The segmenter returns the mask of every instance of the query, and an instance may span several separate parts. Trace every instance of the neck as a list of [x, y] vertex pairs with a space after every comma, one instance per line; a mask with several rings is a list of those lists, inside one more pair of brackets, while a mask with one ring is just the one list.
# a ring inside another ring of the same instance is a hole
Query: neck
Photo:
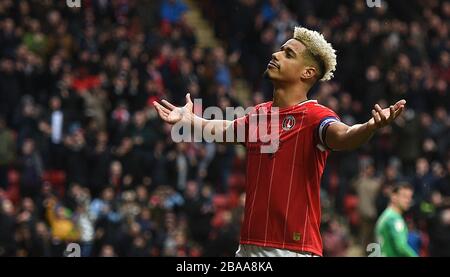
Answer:
[[396, 206], [392, 204], [391, 205], [390, 203], [389, 208], [393, 210], [399, 214], [402, 215], [403, 213], [401, 209]]
[[283, 108], [289, 107], [297, 104], [304, 101], [308, 100], [307, 95], [309, 87], [300, 82], [293, 85], [285, 86], [278, 84], [274, 83], [273, 104], [274, 107]]

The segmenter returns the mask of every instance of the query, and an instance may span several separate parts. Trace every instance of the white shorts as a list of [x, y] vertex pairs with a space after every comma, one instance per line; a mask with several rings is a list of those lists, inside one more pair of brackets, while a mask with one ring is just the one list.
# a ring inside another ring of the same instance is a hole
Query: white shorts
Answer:
[[303, 253], [299, 252], [292, 251], [284, 249], [271, 248], [245, 244], [240, 244], [238, 249], [235, 255], [237, 257], [321, 257], [312, 253], [304, 252]]

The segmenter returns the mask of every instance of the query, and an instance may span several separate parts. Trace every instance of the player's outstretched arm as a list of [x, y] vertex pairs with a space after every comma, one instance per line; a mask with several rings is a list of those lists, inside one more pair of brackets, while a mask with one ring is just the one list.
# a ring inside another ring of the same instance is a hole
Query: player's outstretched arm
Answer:
[[153, 102], [155, 108], [160, 118], [167, 123], [173, 125], [179, 122], [192, 126], [194, 128], [201, 128], [201, 133], [216, 134], [218, 131], [224, 138], [228, 128], [232, 128], [233, 122], [226, 120], [210, 120], [204, 119], [194, 114], [193, 109], [193, 103], [190, 97], [189, 92], [186, 96], [186, 102], [185, 106], [181, 107], [177, 107], [165, 100], [161, 100], [161, 104], [156, 101]]
[[[390, 225], [389, 231], [389, 235], [392, 237], [391, 241], [393, 244], [393, 248], [395, 249], [399, 256], [406, 257], [417, 257], [418, 255], [408, 243], [407, 238], [401, 231], [399, 231], [397, 225], [396, 227], [396, 222], [392, 222], [388, 225]], [[403, 224], [405, 223], [401, 223], [403, 227], [401, 228], [408, 228]]]
[[186, 102], [185, 106], [181, 107], [177, 107], [165, 100], [161, 101], [162, 105], [156, 101], [153, 102], [155, 108], [158, 113], [159, 117], [164, 121], [172, 125], [177, 123], [181, 121], [186, 123], [192, 121], [194, 116], [193, 111], [193, 104], [190, 98], [189, 92], [186, 96]]
[[337, 123], [330, 125], [326, 131], [325, 141], [328, 147], [334, 150], [351, 150], [357, 148], [367, 142], [373, 135], [375, 131], [392, 123], [404, 110], [406, 102], [405, 100], [399, 100], [396, 104], [384, 109], [382, 109], [377, 103], [372, 111], [372, 118], [367, 122], [363, 124], [358, 124], [351, 126], [349, 126], [343, 123]]

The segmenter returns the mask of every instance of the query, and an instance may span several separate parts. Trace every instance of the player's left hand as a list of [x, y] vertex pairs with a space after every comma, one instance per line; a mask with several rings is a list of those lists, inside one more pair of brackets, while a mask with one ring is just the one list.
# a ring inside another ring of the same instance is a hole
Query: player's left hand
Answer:
[[369, 121], [368, 124], [375, 129], [378, 129], [386, 126], [393, 122], [403, 111], [405, 108], [406, 100], [403, 99], [399, 101], [394, 105], [391, 105], [390, 107], [383, 109], [377, 104], [375, 105], [373, 110], [372, 111], [372, 117]]

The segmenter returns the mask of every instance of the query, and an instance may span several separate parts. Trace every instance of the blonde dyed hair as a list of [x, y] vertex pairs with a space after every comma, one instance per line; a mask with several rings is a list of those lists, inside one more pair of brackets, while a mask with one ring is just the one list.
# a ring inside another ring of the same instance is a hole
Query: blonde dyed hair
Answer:
[[336, 51], [329, 42], [328, 43], [322, 34], [316, 31], [314, 31], [301, 27], [295, 27], [294, 32], [293, 38], [303, 43], [308, 51], [314, 56], [314, 58], [319, 60], [318, 62], [324, 67], [320, 69], [323, 75], [320, 81], [327, 81], [333, 78], [334, 74], [332, 73], [336, 70], [337, 60]]

